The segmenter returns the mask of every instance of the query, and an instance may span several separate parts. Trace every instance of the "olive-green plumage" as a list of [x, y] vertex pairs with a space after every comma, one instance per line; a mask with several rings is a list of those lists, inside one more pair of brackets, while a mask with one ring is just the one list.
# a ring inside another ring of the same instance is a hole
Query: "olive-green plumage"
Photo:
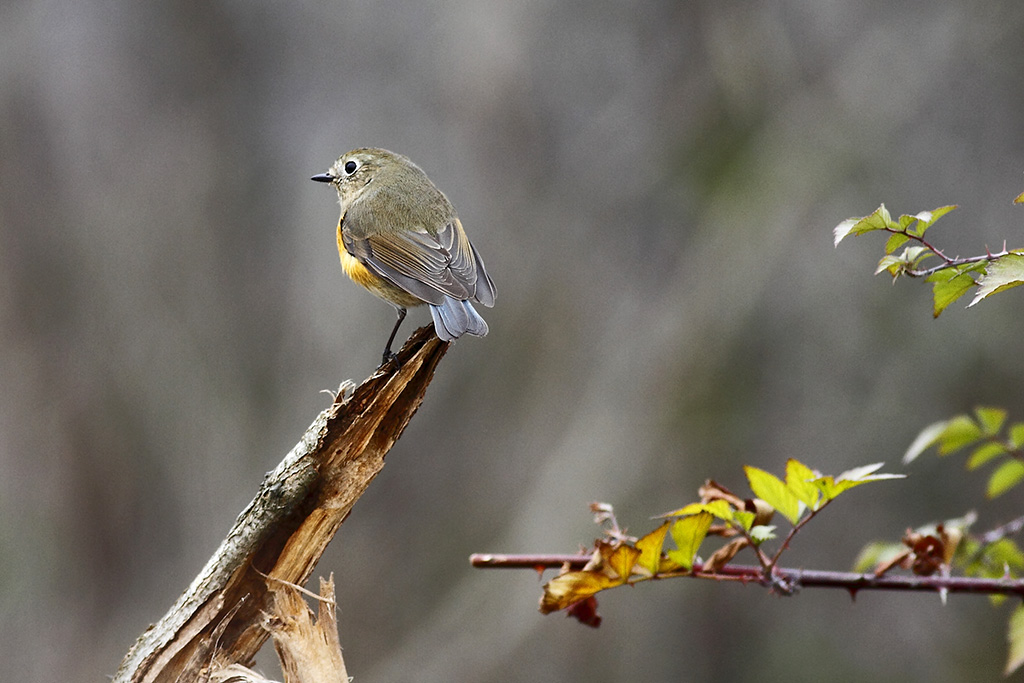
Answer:
[[429, 304], [438, 337], [448, 342], [464, 334], [482, 336], [488, 333], [487, 324], [472, 306], [471, 301], [493, 307], [495, 290], [482, 261], [470, 242], [451, 203], [418, 166], [405, 157], [383, 149], [361, 148], [342, 155], [325, 174], [314, 176], [312, 180], [331, 183], [337, 190], [341, 207], [337, 238], [343, 269], [351, 279], [392, 304], [398, 310], [398, 320], [384, 350], [384, 362], [392, 358], [391, 345], [408, 307]]

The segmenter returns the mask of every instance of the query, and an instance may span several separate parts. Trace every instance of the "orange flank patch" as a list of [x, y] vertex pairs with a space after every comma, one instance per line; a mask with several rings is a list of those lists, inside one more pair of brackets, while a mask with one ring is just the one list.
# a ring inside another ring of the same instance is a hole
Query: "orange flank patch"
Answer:
[[378, 276], [371, 271], [345, 249], [342, 239], [340, 224], [337, 234], [337, 241], [341, 264], [344, 272], [352, 281], [368, 290], [377, 296], [395, 305], [402, 307], [416, 306], [424, 303], [421, 299], [403, 290]]
[[342, 239], [341, 225], [339, 224], [337, 232], [337, 242], [341, 263], [343, 270], [350, 279], [356, 283], [372, 291], [376, 291], [378, 287], [378, 278], [372, 273], [357, 259], [347, 252], [344, 246]]
[[356, 258], [352, 256], [342, 247], [340, 253], [342, 267], [347, 276], [356, 283], [372, 291], [377, 289], [378, 283], [378, 278], [373, 274], [361, 263]]

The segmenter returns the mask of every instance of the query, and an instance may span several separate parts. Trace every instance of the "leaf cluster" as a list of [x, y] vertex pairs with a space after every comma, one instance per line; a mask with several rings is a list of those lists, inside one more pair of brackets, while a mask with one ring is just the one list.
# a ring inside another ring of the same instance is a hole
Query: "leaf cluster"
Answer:
[[[972, 512], [960, 518], [907, 531], [900, 543], [882, 542], [871, 543], [862, 550], [855, 564], [855, 571], [866, 571], [873, 567], [877, 577], [895, 568], [907, 569], [918, 575], [927, 576], [937, 572], [945, 576], [956, 570], [969, 577], [1009, 580], [1024, 577], [1024, 552], [1010, 536], [1024, 529], [1024, 516], [984, 534], [971, 534], [970, 529], [978, 517]], [[941, 457], [969, 449], [966, 465], [968, 470], [975, 470], [985, 465], [994, 465], [987, 484], [987, 497], [996, 498], [1024, 482], [1024, 422], [1007, 423], [1007, 411], [1001, 408], [977, 407], [972, 414], [960, 414], [927, 426], [916, 437], [904, 455], [903, 462], [909, 464], [931, 448]], [[1006, 672], [1010, 673], [1024, 664], [1024, 606], [1018, 606], [1011, 617], [1008, 630], [1009, 650]], [[995, 605], [1005, 601], [1006, 596], [996, 594], [989, 597]]]
[[[660, 516], [667, 520], [640, 538], [629, 537], [620, 532], [610, 507], [605, 504], [592, 504], [599, 521], [612, 520], [614, 529], [596, 542], [589, 562], [580, 571], [564, 567], [560, 574], [545, 584], [540, 609], [544, 614], [564, 609], [584, 623], [595, 626], [601, 622], [596, 612], [596, 593], [606, 589], [656, 579], [688, 575], [712, 578], [744, 548], [753, 549], [762, 570], [762, 583], [786, 594], [794, 589], [772, 573], [795, 534], [831, 501], [852, 488], [866, 483], [898, 478], [904, 475], [877, 473], [881, 463], [853, 469], [836, 476], [822, 474], [794, 459], [787, 461], [784, 479], [752, 466], [744, 467], [748, 483], [755, 497], [742, 499], [714, 481], [707, 481], [699, 490], [700, 500]], [[766, 553], [762, 547], [765, 542], [777, 537], [776, 526], [769, 524], [777, 511], [792, 526], [773, 555]], [[730, 539], [697, 567], [698, 553], [708, 535], [715, 535]], [[665, 547], [670, 536], [675, 547]]]
[[[993, 294], [1024, 284], [1024, 249], [1009, 251], [1004, 246], [1001, 252], [969, 257], [950, 257], [926, 239], [925, 233], [941, 218], [957, 207], [950, 205], [912, 215], [902, 215], [893, 220], [884, 203], [870, 215], [847, 219], [833, 229], [834, 241], [836, 247], [846, 237], [881, 231], [889, 234], [884, 250], [885, 254], [878, 263], [875, 273], [888, 272], [896, 281], [900, 276], [923, 277], [933, 285], [933, 314], [936, 318], [950, 305], [974, 287], [978, 289], [968, 308]], [[942, 262], [928, 268], [923, 265], [926, 260], [936, 257]], [[1023, 203], [1022, 194], [1015, 201]]]
[[[874, 568], [875, 576], [881, 576], [896, 568], [907, 569], [920, 576], [929, 576], [936, 573], [946, 577], [956, 570], [976, 579], [996, 579], [1007, 585], [1024, 575], [1024, 552], [1008, 535], [1024, 529], [1024, 517], [981, 535], [970, 535], [970, 527], [977, 519], [973, 512], [964, 517], [907, 531], [900, 543], [874, 542], [862, 549], [853, 570], [861, 572]], [[1007, 675], [1024, 665], [1024, 605], [1017, 605], [1010, 617], [1007, 634], [1009, 649], [1005, 671]], [[991, 594], [988, 599], [998, 606], [1008, 598], [1006, 594]], [[941, 588], [940, 594], [945, 604], [946, 591]]]
[[[981, 535], [970, 534], [975, 515], [907, 531], [899, 543], [873, 543], [865, 548], [857, 562], [860, 572], [874, 566], [875, 577], [858, 574], [816, 576], [812, 584], [809, 571], [785, 569], [777, 564], [797, 533], [839, 495], [861, 484], [904, 476], [878, 473], [879, 464], [854, 469], [836, 476], [824, 475], [796, 460], [788, 460], [783, 478], [749, 465], [744, 469], [753, 497], [742, 499], [710, 479], [699, 489], [700, 500], [660, 516], [666, 521], [637, 539], [621, 531], [608, 504], [593, 504], [598, 523], [612, 522], [582, 568], [576, 557], [545, 563], [530, 555], [528, 567], [563, 566], [559, 574], [545, 585], [540, 607], [543, 614], [563, 610], [587, 625], [599, 626], [596, 596], [601, 590], [661, 578], [687, 576], [758, 583], [787, 595], [803, 584], [845, 588], [852, 594], [865, 587], [937, 590], [944, 600], [948, 591], [988, 593], [997, 601], [1020, 591], [1010, 580], [1024, 575], [1024, 553], [1009, 536], [1024, 529], [1024, 517]], [[977, 256], [950, 257], [931, 242], [930, 228], [957, 206], [949, 205], [894, 219], [883, 204], [870, 215], [846, 219], [832, 230], [836, 247], [844, 238], [879, 231], [888, 235], [875, 273], [887, 272], [895, 281], [902, 276], [925, 278], [933, 287], [933, 315], [937, 317], [950, 305], [976, 287], [968, 308], [996, 293], [1024, 284], [1024, 249], [989, 251]], [[903, 461], [908, 464], [933, 446], [940, 456], [971, 448], [966, 467], [972, 470], [990, 463], [996, 465], [988, 480], [988, 497], [999, 496], [1024, 481], [1024, 421], [1007, 425], [1005, 410], [983, 407], [924, 428], [907, 451]], [[1018, 606], [1010, 620], [1008, 673], [1024, 664], [1024, 606]], [[698, 555], [709, 536], [719, 536], [726, 540], [703, 561]], [[739, 552], [749, 549], [757, 558], [756, 566], [729, 565]], [[777, 514], [790, 525], [784, 536], [772, 521]], [[916, 577], [884, 576], [895, 568], [911, 571]], [[954, 569], [962, 571], [967, 577], [951, 577]], [[1024, 204], [1024, 192], [1014, 202]]]
[[968, 448], [972, 449], [966, 463], [967, 470], [974, 470], [992, 462], [996, 465], [988, 481], [987, 494], [990, 499], [1001, 495], [1024, 481], [1024, 421], [1006, 425], [1007, 413], [1003, 408], [977, 407], [973, 415], [963, 414], [931, 424], [921, 431], [908, 449], [903, 459], [904, 463], [910, 463], [933, 446], [941, 457]]
[[[847, 219], [833, 229], [835, 246], [848, 236], [881, 231], [890, 234], [875, 273], [887, 272], [896, 280], [902, 275], [925, 278], [933, 287], [933, 313], [935, 317], [974, 287], [978, 288], [968, 307], [994, 294], [1024, 284], [1024, 249], [1003, 250], [970, 257], [949, 257], [930, 242], [925, 233], [955, 205], [893, 219], [883, 204], [869, 216]], [[969, 523], [959, 526], [951, 521], [928, 529], [908, 530], [900, 544], [871, 544], [861, 554], [858, 567], [874, 565], [879, 576], [897, 566], [925, 575], [937, 571], [945, 574], [958, 565], [969, 577], [1018, 577], [1024, 565], [1024, 552], [1006, 536], [1024, 527], [1024, 518], [1004, 526], [1001, 533], [991, 532], [977, 538], [966, 535]], [[995, 466], [988, 478], [987, 497], [994, 498], [1024, 482], [1024, 421], [1006, 427], [1006, 412], [1002, 409], [978, 407], [972, 415], [960, 415], [925, 427], [909, 448], [903, 460], [907, 464], [933, 446], [941, 457], [970, 447], [966, 466], [970, 471], [992, 462]], [[1007, 674], [1024, 664], [1024, 606], [1019, 606], [1011, 618], [1008, 637], [1010, 644]], [[941, 263], [926, 268], [925, 260], [937, 257]], [[1024, 205], [1024, 192], [1013, 201]]]
[[[895, 567], [912, 570], [917, 575], [930, 575], [938, 571], [948, 575], [951, 569], [958, 569], [968, 576], [987, 578], [1016, 578], [1024, 575], [1024, 553], [1009, 536], [1024, 529], [1024, 517], [982, 535], [970, 535], [970, 528], [978, 516], [972, 512], [963, 517], [907, 531], [900, 543], [872, 543], [865, 547], [855, 564], [855, 570], [864, 571], [874, 566], [875, 575], [881, 575]], [[932, 424], [922, 430], [905, 452], [904, 463], [911, 462], [933, 447], [941, 457], [966, 449], [972, 449], [965, 465], [970, 471], [992, 462], [997, 463], [988, 480], [987, 495], [991, 498], [1001, 495], [1024, 481], [1024, 422], [1007, 423], [1007, 411], [998, 408], [977, 407], [973, 414], [961, 414]], [[994, 596], [992, 600], [1000, 601], [1004, 596]]]

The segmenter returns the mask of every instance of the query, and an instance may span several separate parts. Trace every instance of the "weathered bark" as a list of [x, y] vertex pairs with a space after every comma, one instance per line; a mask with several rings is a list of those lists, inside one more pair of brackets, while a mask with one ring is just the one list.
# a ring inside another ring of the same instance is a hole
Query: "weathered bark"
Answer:
[[437, 365], [449, 345], [437, 339], [431, 326], [417, 330], [398, 354], [400, 368], [388, 363], [347, 396], [340, 394], [334, 404], [319, 415], [296, 446], [265, 479], [256, 496], [239, 517], [219, 549], [167, 614], [140, 636], [122, 662], [114, 681], [120, 683], [207, 681], [214, 669], [236, 664], [249, 664], [268, 636], [267, 615], [274, 614], [274, 591], [284, 584], [303, 585], [357, 499], [384, 465], [384, 458], [418, 408]]

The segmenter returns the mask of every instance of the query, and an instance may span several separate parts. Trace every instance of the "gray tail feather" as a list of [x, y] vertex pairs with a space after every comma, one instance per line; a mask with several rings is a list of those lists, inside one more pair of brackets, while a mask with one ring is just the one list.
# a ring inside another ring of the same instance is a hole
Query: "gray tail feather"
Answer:
[[469, 301], [461, 301], [448, 296], [442, 305], [429, 305], [437, 336], [444, 341], [451, 341], [467, 333], [476, 336], [485, 336], [488, 332], [488, 326], [482, 317], [478, 314]]

